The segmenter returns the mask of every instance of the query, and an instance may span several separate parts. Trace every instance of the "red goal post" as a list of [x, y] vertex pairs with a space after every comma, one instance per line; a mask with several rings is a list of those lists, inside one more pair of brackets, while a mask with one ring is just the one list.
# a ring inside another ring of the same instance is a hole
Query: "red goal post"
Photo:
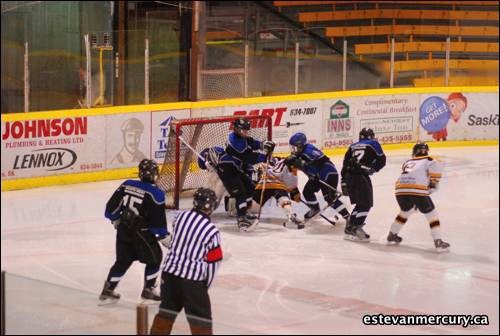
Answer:
[[[209, 187], [209, 172], [199, 168], [197, 162], [199, 157], [178, 137], [180, 136], [198, 153], [209, 147], [218, 146], [225, 148], [228, 135], [232, 130], [234, 120], [241, 116], [223, 116], [225, 117], [201, 118], [172, 120], [166, 148], [165, 157], [157, 184], [165, 193], [166, 207], [172, 209], [179, 209], [181, 195], [188, 191], [192, 191], [202, 186]], [[267, 116], [245, 116], [251, 123], [250, 136], [258, 140], [272, 140], [272, 117]]]

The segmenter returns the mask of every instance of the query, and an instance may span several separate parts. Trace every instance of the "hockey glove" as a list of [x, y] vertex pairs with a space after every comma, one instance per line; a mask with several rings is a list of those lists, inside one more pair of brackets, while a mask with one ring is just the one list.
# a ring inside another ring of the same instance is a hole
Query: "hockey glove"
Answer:
[[348, 196], [349, 194], [347, 183], [343, 180], [342, 179], [341, 184], [342, 193], [344, 196]]
[[435, 181], [430, 181], [429, 184], [429, 193], [431, 193], [431, 194], [435, 192], [438, 188], [438, 183], [434, 182]]
[[164, 238], [160, 239], [159, 240], [160, 243], [168, 249], [172, 248], [171, 247], [172, 240], [172, 236], [171, 234], [167, 234]]
[[115, 219], [117, 220], [111, 221], [111, 222], [115, 229], [116, 231], [120, 223], [120, 219]]
[[300, 192], [298, 188], [294, 188], [291, 192], [290, 190], [290, 197], [293, 201], [298, 202], [302, 201], [301, 200], [301, 196]]
[[275, 147], [275, 143], [273, 141], [269, 141], [267, 140], [262, 143], [262, 148], [269, 156], [272, 153]]

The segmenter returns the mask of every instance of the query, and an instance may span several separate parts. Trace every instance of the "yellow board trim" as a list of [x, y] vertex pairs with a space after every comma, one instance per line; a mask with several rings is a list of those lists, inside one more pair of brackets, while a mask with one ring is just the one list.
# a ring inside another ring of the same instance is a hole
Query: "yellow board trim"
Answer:
[[8, 122], [25, 120], [59, 118], [116, 114], [145, 112], [149, 111], [154, 112], [159, 111], [185, 109], [195, 109], [216, 107], [249, 105], [295, 101], [326, 99], [344, 98], [381, 95], [416, 94], [425, 94], [457, 92], [478, 93], [494, 93], [499, 91], [499, 86], [478, 86], [474, 87], [463, 86], [459, 87], [416, 87], [385, 89], [358, 90], [302, 94], [245, 98], [240, 98], [195, 102], [182, 102], [142, 105], [117, 106], [86, 109], [72, 109], [36, 112], [1, 114], [1, 122]]

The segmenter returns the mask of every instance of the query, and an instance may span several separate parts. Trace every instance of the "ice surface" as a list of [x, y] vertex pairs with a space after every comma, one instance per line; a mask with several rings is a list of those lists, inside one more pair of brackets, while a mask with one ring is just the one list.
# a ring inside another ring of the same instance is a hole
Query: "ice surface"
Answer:
[[[226, 217], [222, 205], [212, 217], [222, 233], [225, 258], [211, 291], [215, 334], [331, 334], [335, 333], [392, 334], [490, 334], [499, 332], [499, 235], [499, 155], [496, 147], [431, 148], [431, 153], [444, 161], [446, 166], [439, 190], [432, 195], [440, 219], [443, 238], [452, 245], [449, 253], [435, 253], [426, 218], [420, 214], [413, 215], [399, 234], [405, 239], [400, 246], [386, 246], [385, 239], [398, 210], [394, 195], [394, 183], [399, 174], [401, 165], [409, 156], [408, 151], [389, 151], [387, 167], [372, 177], [375, 204], [368, 217], [365, 229], [372, 237], [371, 243], [350, 242], [343, 239], [344, 222], [334, 226], [321, 219], [316, 220], [310, 229], [300, 231], [282, 228], [283, 216], [276, 204], [268, 205], [262, 211], [261, 225], [252, 233], [239, 233], [236, 228], [235, 219]], [[2, 192], [1, 239], [2, 269], [11, 273], [80, 290], [84, 299], [61, 306], [50, 301], [43, 305], [44, 315], [83, 319], [85, 327], [78, 325], [61, 326], [54, 321], [48, 329], [39, 329], [34, 333], [135, 333], [133, 308], [141, 293], [144, 265], [135, 262], [118, 287], [123, 299], [114, 307], [97, 307], [97, 298], [114, 257], [115, 230], [104, 216], [104, 204], [121, 181], [102, 182], [41, 188], [29, 190]], [[365, 326], [361, 318], [367, 314], [487, 314], [489, 319], [489, 326]], [[20, 303], [23, 290], [15, 292], [15, 282], [7, 285], [7, 333], [30, 332], [28, 320], [13, 313], [16, 300], [10, 293], [17, 293]], [[184, 317], [179, 317], [175, 332], [188, 333]], [[331, 158], [340, 170], [342, 157], [336, 156]], [[306, 212], [306, 206], [294, 205], [301, 216]], [[175, 213], [168, 211], [169, 226]], [[53, 294], [63, 302], [68, 296]], [[24, 307], [23, 311], [35, 310], [37, 306]], [[155, 306], [150, 312], [150, 320], [157, 310]], [[300, 185], [305, 183], [301, 174]]]

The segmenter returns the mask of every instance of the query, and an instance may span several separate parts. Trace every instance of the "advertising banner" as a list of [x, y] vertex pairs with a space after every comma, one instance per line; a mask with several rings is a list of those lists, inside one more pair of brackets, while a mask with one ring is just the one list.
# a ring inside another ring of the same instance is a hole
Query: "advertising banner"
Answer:
[[451, 92], [445, 94], [421, 95], [421, 101], [418, 112], [418, 121], [421, 128], [420, 136], [423, 141], [469, 140], [493, 139], [498, 138], [499, 112], [498, 94]]
[[313, 144], [318, 144], [321, 139], [321, 123], [322, 119], [321, 100], [312, 100], [310, 101], [305, 101], [285, 102], [273, 104], [247, 105], [238, 107], [232, 106], [225, 107], [225, 115], [243, 116], [268, 115], [272, 117], [273, 125], [273, 140], [276, 144], [276, 152], [285, 152], [289, 151], [289, 139], [295, 132], [305, 132], [309, 142]]
[[418, 109], [419, 95], [413, 94], [411, 95], [378, 96], [356, 97], [323, 101], [323, 109], [326, 113], [323, 125], [323, 147], [327, 148], [347, 146], [353, 142], [358, 140], [359, 131], [363, 128], [371, 128], [374, 132], [380, 143], [391, 143], [410, 142], [417, 138], [418, 133], [418, 129], [414, 115]]
[[83, 116], [81, 117], [72, 117], [2, 122], [2, 132], [1, 149], [2, 153], [1, 168], [2, 180], [85, 172], [105, 169], [105, 158], [104, 153], [105, 143], [105, 118], [101, 116]]
[[106, 144], [105, 148], [106, 156], [106, 168], [127, 168], [137, 166], [142, 159], [150, 157], [151, 139], [151, 113], [128, 113], [120, 115], [110, 115], [106, 116], [106, 129], [105, 133], [106, 139]]
[[173, 118], [178, 119], [185, 119], [190, 117], [190, 109], [185, 109], [183, 110], [177, 110], [161, 111], [152, 113], [152, 127], [151, 150], [151, 159], [156, 160], [159, 164], [163, 164], [164, 161], [169, 139], [168, 135], [170, 131], [171, 125]]

